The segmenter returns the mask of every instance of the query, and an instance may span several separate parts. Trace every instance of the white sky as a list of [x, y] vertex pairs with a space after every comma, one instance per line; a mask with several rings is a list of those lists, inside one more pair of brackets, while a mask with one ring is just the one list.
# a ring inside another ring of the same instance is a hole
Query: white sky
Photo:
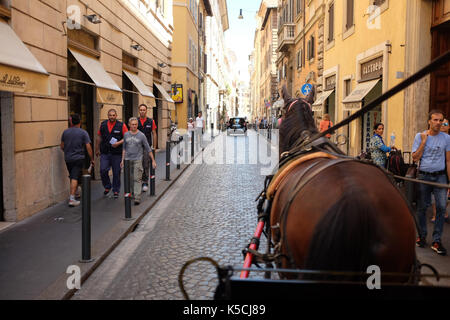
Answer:
[[[238, 62], [238, 67], [240, 71], [240, 76], [241, 80], [249, 82], [248, 68], [249, 62], [248, 58], [253, 49], [254, 34], [256, 27], [256, 21], [255, 17], [260, 5], [261, 0], [227, 0], [228, 15], [229, 23], [229, 28], [225, 33], [225, 40], [228, 48], [235, 52]], [[244, 19], [238, 19], [241, 8]]]

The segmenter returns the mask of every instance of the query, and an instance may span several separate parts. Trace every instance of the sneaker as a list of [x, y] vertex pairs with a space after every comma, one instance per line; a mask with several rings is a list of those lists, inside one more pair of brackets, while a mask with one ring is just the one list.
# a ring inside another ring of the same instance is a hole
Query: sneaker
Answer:
[[69, 199], [69, 204], [68, 202], [69, 207], [74, 207], [80, 205], [80, 201], [73, 199]]
[[79, 199], [81, 198], [81, 194], [82, 190], [80, 186], [79, 187], [78, 185], [77, 190], [75, 194], [75, 199]]
[[435, 216], [431, 217], [430, 222], [434, 223], [435, 221], [435, 217], [433, 217]]
[[118, 192], [114, 192], [114, 199], [117, 199], [119, 197], [119, 193]]
[[418, 237], [416, 241], [416, 246], [417, 246], [422, 248], [426, 246], [426, 242], [425, 238], [419, 237]]
[[143, 193], [144, 192], [148, 191], [148, 187], [147, 184], [143, 184], [142, 189]]
[[446, 255], [447, 251], [442, 245], [440, 242], [433, 242], [431, 248], [432, 249], [436, 252], [441, 255]]
[[105, 189], [104, 192], [105, 197], [110, 191], [110, 189]]

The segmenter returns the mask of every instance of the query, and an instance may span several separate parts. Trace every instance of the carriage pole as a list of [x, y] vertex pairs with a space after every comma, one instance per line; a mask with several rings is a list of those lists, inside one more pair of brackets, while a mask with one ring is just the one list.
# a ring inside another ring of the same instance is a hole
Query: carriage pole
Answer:
[[[249, 249], [256, 250], [258, 250], [260, 236], [264, 228], [265, 222], [263, 218], [261, 218], [258, 223], [254, 236], [249, 247]], [[244, 262], [243, 268], [250, 268], [252, 264], [253, 254], [247, 252]], [[248, 278], [249, 272], [248, 270], [241, 271], [240, 278]]]

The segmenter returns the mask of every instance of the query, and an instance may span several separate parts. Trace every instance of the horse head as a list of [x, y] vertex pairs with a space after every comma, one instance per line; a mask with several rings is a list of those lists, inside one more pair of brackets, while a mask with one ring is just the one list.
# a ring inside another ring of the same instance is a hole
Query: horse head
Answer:
[[285, 115], [280, 127], [280, 141], [279, 152], [280, 154], [291, 149], [299, 140], [305, 140], [313, 134], [318, 132], [315, 123], [311, 107], [311, 104], [314, 98], [314, 89], [309, 93], [305, 99], [300, 98], [298, 99], [293, 99], [289, 94], [286, 87], [283, 85], [282, 92], [282, 96], [285, 103], [284, 107]]

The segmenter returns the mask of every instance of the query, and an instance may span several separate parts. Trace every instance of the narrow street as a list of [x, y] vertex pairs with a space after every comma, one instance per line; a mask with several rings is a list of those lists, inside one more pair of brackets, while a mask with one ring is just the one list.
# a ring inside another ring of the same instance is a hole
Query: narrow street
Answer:
[[[178, 275], [184, 263], [191, 259], [202, 257], [210, 257], [222, 265], [242, 266], [243, 260], [241, 251], [246, 246], [254, 231], [257, 223], [256, 206], [255, 200], [263, 186], [264, 176], [260, 174], [262, 166], [257, 164], [248, 164], [249, 142], [256, 138], [255, 131], [249, 131], [249, 136], [219, 136], [204, 151], [204, 156], [214, 149], [221, 150], [220, 145], [225, 145], [229, 155], [231, 145], [234, 156], [231, 164], [192, 164], [160, 201], [148, 214], [136, 230], [130, 234], [89, 278], [72, 299], [184, 299], [178, 285]], [[190, 266], [185, 273], [185, 287], [191, 299], [212, 299], [217, 283], [215, 268], [209, 262], [198, 262]], [[264, 237], [260, 250], [264, 250]]]

